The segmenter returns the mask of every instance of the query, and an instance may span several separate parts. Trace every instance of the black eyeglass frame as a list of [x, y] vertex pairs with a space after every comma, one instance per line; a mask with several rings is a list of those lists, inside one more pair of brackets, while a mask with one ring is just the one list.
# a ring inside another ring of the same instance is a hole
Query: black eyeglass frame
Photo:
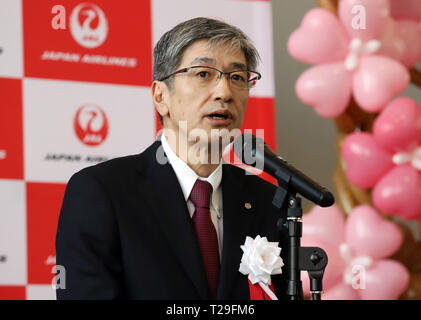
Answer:
[[[191, 66], [189, 67], [183, 68], [174, 72], [169, 75], [168, 75], [163, 78], [159, 79], [159, 81], [164, 81], [173, 76], [180, 73], [185, 73], [192, 69], [197, 68], [207, 68], [212, 69], [218, 72], [219, 72], [218, 81], [225, 74], [229, 75], [229, 79], [231, 79], [230, 76], [232, 73], [240, 72], [255, 73], [258, 77], [250, 80], [247, 80], [247, 83], [250, 83], [252, 81], [256, 81], [261, 79], [262, 77], [260, 73], [255, 71], [247, 70], [236, 70], [228, 72], [224, 72], [217, 69], [213, 67], [207, 66]], [[251, 86], [247, 85], [248, 89], [249, 88]]]

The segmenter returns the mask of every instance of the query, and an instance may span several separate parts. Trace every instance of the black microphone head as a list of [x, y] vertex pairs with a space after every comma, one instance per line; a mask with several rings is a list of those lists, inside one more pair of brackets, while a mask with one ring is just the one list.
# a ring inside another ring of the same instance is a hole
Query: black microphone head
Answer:
[[318, 203], [319, 206], [324, 207], [329, 207], [333, 205], [335, 201], [335, 199], [332, 193], [326, 190], [326, 192], [322, 193], [322, 194]]

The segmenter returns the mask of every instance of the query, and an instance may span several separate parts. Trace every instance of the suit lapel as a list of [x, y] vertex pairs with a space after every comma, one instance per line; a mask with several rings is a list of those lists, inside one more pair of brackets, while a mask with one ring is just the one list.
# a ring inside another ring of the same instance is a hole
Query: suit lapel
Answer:
[[243, 171], [230, 165], [223, 165], [222, 189], [223, 197], [223, 246], [222, 259], [217, 298], [220, 299], [229, 299], [230, 296], [238, 277], [243, 277], [246, 282], [246, 276], [239, 273], [239, 266], [243, 252], [240, 247], [245, 242], [246, 236], [252, 236], [252, 228], [257, 206], [257, 197], [255, 193], [247, 187]]
[[164, 234], [178, 259], [195, 286], [199, 294], [202, 299], [210, 299], [209, 289], [193, 223], [192, 223], [182, 191], [174, 171], [169, 163], [162, 165], [156, 161], [156, 153], [161, 144], [158, 140], [149, 149], [145, 151], [146, 160], [144, 164], [137, 167], [146, 178], [141, 180], [140, 185], [140, 191], [157, 218]]

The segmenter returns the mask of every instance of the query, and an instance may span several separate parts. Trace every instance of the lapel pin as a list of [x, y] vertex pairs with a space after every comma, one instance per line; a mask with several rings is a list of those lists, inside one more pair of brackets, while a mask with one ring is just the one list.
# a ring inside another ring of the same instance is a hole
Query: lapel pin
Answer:
[[251, 209], [252, 205], [251, 207], [251, 204], [248, 202], [245, 203], [245, 208], [247, 209]]

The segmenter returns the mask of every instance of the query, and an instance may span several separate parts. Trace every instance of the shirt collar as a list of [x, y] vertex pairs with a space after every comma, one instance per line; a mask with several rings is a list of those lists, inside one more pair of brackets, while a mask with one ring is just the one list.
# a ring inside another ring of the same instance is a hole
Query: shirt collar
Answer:
[[203, 180], [208, 182], [212, 185], [213, 189], [213, 195], [217, 191], [220, 185], [222, 178], [222, 161], [219, 165], [212, 173], [209, 177], [199, 177], [183, 160], [178, 157], [169, 145], [166, 139], [164, 134], [161, 135], [161, 140], [164, 151], [167, 156], [168, 160], [173, 168], [183, 192], [184, 197], [186, 202], [189, 197], [193, 187], [197, 179]]

